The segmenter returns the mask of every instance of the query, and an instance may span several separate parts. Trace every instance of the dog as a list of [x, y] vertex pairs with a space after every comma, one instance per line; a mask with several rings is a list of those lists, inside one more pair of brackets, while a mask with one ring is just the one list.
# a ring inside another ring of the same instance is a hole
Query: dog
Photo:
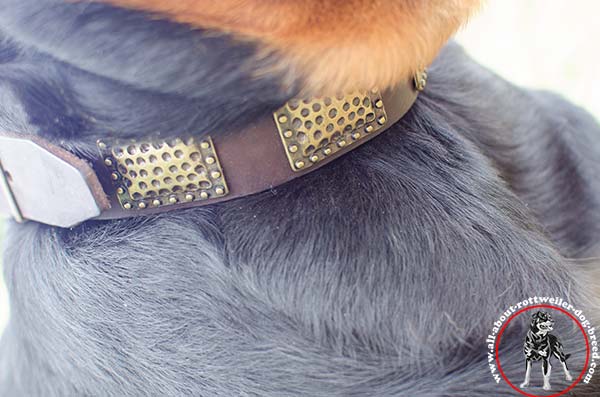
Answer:
[[[378, 136], [314, 171], [254, 194], [203, 206], [117, 220], [89, 220], [68, 228], [36, 222], [9, 222], [4, 249], [3, 265], [10, 301], [10, 320], [0, 342], [0, 395], [9, 397], [98, 396], [438, 396], [514, 396], [514, 389], [491, 378], [484, 340], [501, 310], [532, 295], [559, 296], [582, 309], [592, 322], [599, 314], [590, 273], [598, 267], [586, 259], [600, 256], [600, 232], [600, 127], [590, 115], [555, 94], [516, 87], [475, 63], [450, 37], [479, 7], [479, 1], [294, 1], [115, 0], [109, 1], [3, 0], [0, 9], [0, 130], [21, 136], [37, 136], [89, 163], [98, 160], [98, 140], [174, 139], [186, 133], [199, 137], [242, 139], [252, 121], [270, 116], [293, 98], [311, 98], [372, 88], [392, 89], [426, 66], [429, 80], [408, 113]], [[516, 371], [526, 324], [515, 323], [517, 337], [505, 334], [501, 348], [505, 371]], [[586, 354], [573, 340], [581, 336], [574, 331], [560, 335], [575, 360]], [[574, 396], [598, 396], [598, 383], [573, 388]], [[268, 163], [252, 164], [257, 174], [273, 172]]]
[[529, 386], [531, 368], [534, 361], [542, 361], [542, 365], [544, 380], [543, 390], [551, 390], [550, 379], [551, 368], [550, 359], [553, 356], [557, 358], [562, 365], [565, 375], [566, 381], [572, 381], [572, 377], [568, 369], [566, 360], [570, 357], [570, 354], [564, 354], [562, 345], [558, 338], [549, 332], [553, 330], [554, 321], [549, 313], [542, 311], [538, 311], [532, 315], [531, 324], [526, 336], [524, 344], [524, 351], [526, 362], [526, 368], [525, 381], [520, 385], [522, 389]]

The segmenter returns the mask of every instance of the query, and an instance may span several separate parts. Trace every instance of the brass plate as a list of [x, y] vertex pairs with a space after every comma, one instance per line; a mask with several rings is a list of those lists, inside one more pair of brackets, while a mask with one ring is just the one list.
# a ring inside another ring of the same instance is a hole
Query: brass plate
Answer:
[[143, 209], [211, 199], [226, 196], [229, 191], [211, 137], [206, 137], [198, 142], [193, 138], [158, 142], [154, 141], [141, 142], [131, 141], [123, 143], [117, 142], [111, 145], [102, 141], [97, 141], [104, 164], [108, 168], [116, 190], [118, 200], [123, 209]]
[[383, 127], [387, 122], [387, 116], [381, 95], [377, 90], [366, 92], [355, 92], [345, 96], [316, 98], [308, 100], [292, 100], [274, 113], [275, 122], [280, 134], [291, 168], [295, 171], [302, 171], [373, 133]]

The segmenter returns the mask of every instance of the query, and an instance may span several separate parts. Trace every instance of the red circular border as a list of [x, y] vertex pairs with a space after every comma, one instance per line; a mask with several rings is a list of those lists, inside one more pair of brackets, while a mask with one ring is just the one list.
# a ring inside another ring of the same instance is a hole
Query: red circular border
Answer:
[[[498, 339], [496, 343], [495, 352], [497, 366], [501, 375], [510, 387], [519, 393], [528, 397], [558, 397], [563, 395], [573, 389], [582, 379], [588, 367], [589, 363], [590, 350], [588, 338], [583, 327], [578, 319], [566, 310], [560, 307], [546, 304], [541, 304], [524, 308], [518, 311], [508, 318], [508, 319], [501, 329], [498, 335]], [[520, 314], [526, 311], [532, 310], [538, 308], [546, 308], [558, 310], [570, 317], [579, 327], [583, 335], [586, 345], [586, 360], [582, 370], [578, 378], [567, 388], [560, 392], [546, 396], [541, 396], [528, 393], [513, 385], [506, 376], [500, 364], [499, 355], [499, 347], [502, 335], [510, 322]]]

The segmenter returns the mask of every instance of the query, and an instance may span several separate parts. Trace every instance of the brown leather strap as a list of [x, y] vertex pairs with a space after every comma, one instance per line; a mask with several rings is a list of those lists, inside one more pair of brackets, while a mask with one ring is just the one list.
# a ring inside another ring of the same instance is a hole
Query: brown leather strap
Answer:
[[[206, 205], [237, 198], [267, 190], [314, 171], [368, 141], [387, 129], [406, 114], [415, 101], [418, 92], [412, 79], [404, 84], [382, 93], [376, 103], [367, 103], [371, 108], [380, 107], [381, 120], [370, 120], [378, 128], [370, 133], [368, 124], [354, 123], [366, 130], [361, 134], [358, 127], [351, 131], [348, 127], [342, 136], [330, 137], [330, 145], [336, 144], [334, 151], [311, 146], [298, 148], [293, 139], [307, 139], [303, 132], [305, 123], [294, 134], [286, 129], [300, 123], [299, 118], [288, 117], [282, 113], [265, 116], [246, 126], [242, 130], [219, 135], [210, 141], [204, 141], [191, 156], [200, 157], [198, 173], [191, 171], [190, 178], [209, 173], [214, 179], [207, 178], [205, 184], [215, 183], [210, 189], [203, 190], [201, 182], [194, 190], [162, 193], [157, 176], [155, 193], [147, 184], [151, 180], [140, 178], [133, 170], [135, 158], [140, 163], [156, 161], [145, 168], [135, 168], [139, 172], [168, 172], [170, 155], [184, 155], [176, 150], [163, 154], [163, 159], [145, 155], [140, 157], [130, 156], [126, 160], [113, 156], [116, 152], [100, 142], [101, 154], [91, 165], [67, 151], [49, 143], [40, 137], [20, 136], [5, 133], [0, 135], [0, 180], [4, 193], [0, 195], [0, 213], [61, 227], [70, 227], [90, 219], [113, 219], [150, 215], [167, 211]], [[349, 108], [351, 104], [340, 101], [350, 118], [359, 116]], [[146, 190], [155, 196], [135, 197]], [[320, 121], [318, 117], [305, 120], [307, 129], [312, 120]], [[176, 164], [184, 168], [193, 166], [181, 161]], [[356, 108], [362, 107], [359, 98], [355, 96]], [[313, 109], [321, 108], [318, 103], [312, 103]], [[307, 155], [299, 158], [297, 154]]]

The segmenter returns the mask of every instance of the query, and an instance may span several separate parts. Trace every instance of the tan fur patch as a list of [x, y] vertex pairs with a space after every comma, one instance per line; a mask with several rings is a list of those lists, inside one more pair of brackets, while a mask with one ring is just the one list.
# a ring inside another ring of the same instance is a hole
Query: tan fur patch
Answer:
[[392, 85], [408, 77], [418, 68], [429, 64], [449, 37], [465, 22], [471, 13], [479, 7], [481, 0], [249, 0], [99, 0], [119, 6], [147, 10], [177, 21], [200, 27], [219, 30], [234, 34], [238, 37], [258, 41], [263, 45], [266, 51], [276, 51], [282, 60], [278, 66], [284, 70], [291, 82], [302, 76], [307, 93], [328, 93], [375, 87], [384, 88]]

